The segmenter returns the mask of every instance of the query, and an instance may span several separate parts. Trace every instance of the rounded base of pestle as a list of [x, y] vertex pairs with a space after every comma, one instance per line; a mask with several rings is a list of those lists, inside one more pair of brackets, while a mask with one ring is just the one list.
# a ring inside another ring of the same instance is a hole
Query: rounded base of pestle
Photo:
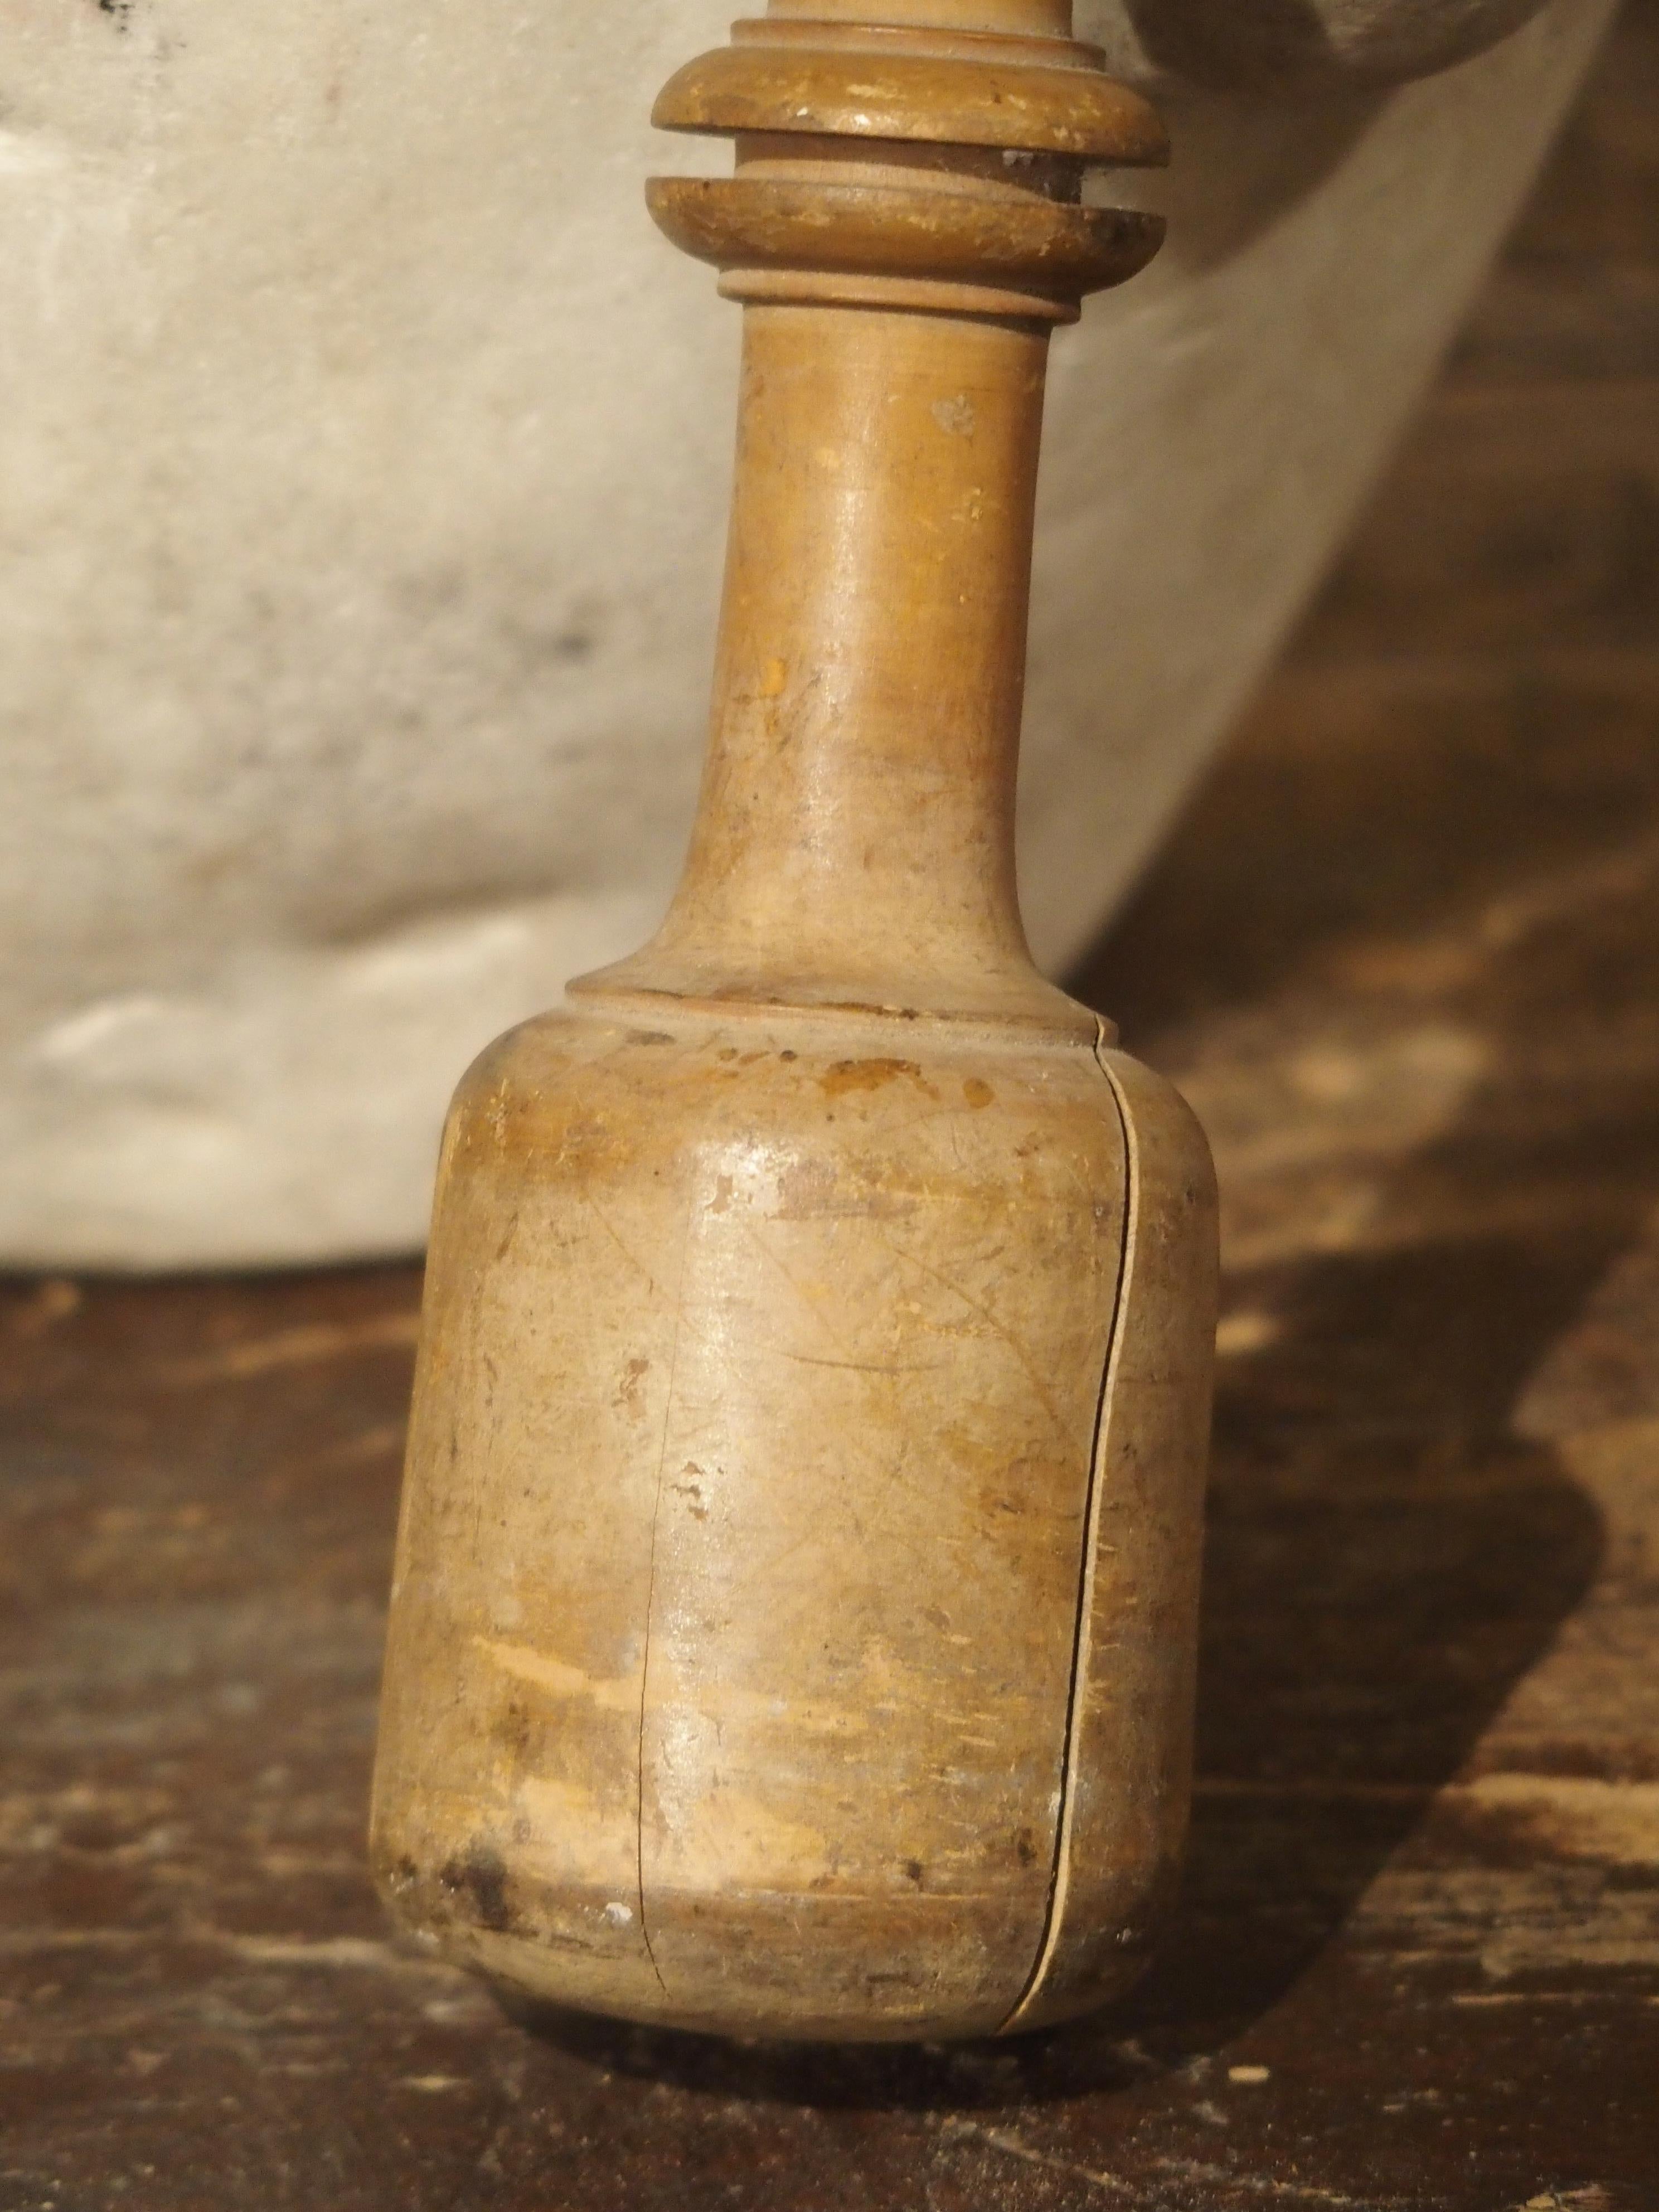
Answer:
[[671, 2028], [790, 2039], [879, 2041], [975, 2038], [1044, 2025], [1097, 2008], [1135, 1978], [1170, 1890], [1185, 1822], [1203, 1462], [1214, 1297], [1214, 1195], [1202, 1139], [1172, 1091], [1117, 1053], [1072, 1038], [753, 1007], [662, 1014], [646, 1029], [592, 1000], [512, 1032], [463, 1081], [445, 1143], [394, 1592], [373, 1822], [376, 1878], [399, 1920], [449, 1956], [531, 1999]]

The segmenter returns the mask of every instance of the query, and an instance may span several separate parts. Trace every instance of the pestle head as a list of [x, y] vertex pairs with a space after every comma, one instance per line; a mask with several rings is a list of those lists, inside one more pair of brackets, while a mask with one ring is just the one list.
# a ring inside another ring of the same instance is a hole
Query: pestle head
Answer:
[[1214, 1186], [1202, 1134], [1170, 1088], [1112, 1049], [1109, 1026], [1038, 975], [1018, 911], [1012, 829], [1037, 453], [1049, 326], [1150, 257], [1159, 225], [1079, 204], [1084, 165], [1164, 157], [1157, 117], [1046, 24], [1063, 11], [1008, 6], [995, 27], [764, 18], [671, 82], [658, 119], [738, 137], [737, 175], [657, 186], [653, 212], [747, 305], [738, 465], [708, 765], [684, 881], [658, 935], [486, 1053], [456, 1095], [441, 1158], [391, 1617], [372, 1820], [376, 1878], [403, 1923], [453, 1957], [532, 1996], [657, 2023], [744, 2035], [889, 2039], [1012, 2033], [1089, 2009], [1133, 1978], [1172, 1890], [1186, 1816], [1216, 1261]]

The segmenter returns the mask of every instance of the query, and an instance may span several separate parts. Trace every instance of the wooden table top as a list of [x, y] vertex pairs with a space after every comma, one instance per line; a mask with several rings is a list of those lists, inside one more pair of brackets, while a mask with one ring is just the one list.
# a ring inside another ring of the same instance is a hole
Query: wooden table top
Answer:
[[510, 2019], [481, 1988], [389, 1941], [362, 1868], [365, 1792], [418, 1279], [413, 1267], [149, 1285], [18, 1281], [0, 1299], [0, 2212], [1255, 2212], [1269, 2204], [1361, 2212], [1652, 2212], [1659, 2204], [1659, 5], [1637, 5], [1421, 431], [1287, 665], [1085, 981], [1135, 1048], [1181, 1081], [1212, 1133], [1225, 1196], [1226, 1271], [1192, 1859], [1173, 1936], [1144, 1989], [1108, 2017], [1024, 2043], [911, 2052], [740, 2049], [571, 2019]]

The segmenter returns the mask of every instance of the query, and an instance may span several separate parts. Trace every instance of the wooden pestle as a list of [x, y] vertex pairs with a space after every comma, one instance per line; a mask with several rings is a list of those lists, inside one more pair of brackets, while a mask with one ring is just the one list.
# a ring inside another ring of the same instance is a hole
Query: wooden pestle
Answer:
[[443, 1143], [393, 1594], [372, 1820], [376, 1879], [403, 1922], [501, 1982], [573, 2006], [734, 2034], [884, 2039], [974, 2035], [1039, 2026], [1098, 2004], [1137, 1971], [1170, 1887], [1186, 1815], [1216, 1256], [1213, 1182], [1202, 1134], [1170, 1088], [1114, 1049], [1108, 1025], [1038, 975], [1018, 919], [1012, 832], [1035, 487], [1048, 332], [1156, 250], [1158, 220], [1081, 204], [1083, 167], [1163, 160], [1158, 119], [1076, 43], [1061, 0], [886, 0], [880, 24], [833, 0], [781, 0], [666, 87], [659, 124], [736, 135], [736, 174], [653, 185], [655, 219], [746, 306], [738, 466], [708, 764], [684, 878], [658, 937], [489, 1048], [461, 1082]]

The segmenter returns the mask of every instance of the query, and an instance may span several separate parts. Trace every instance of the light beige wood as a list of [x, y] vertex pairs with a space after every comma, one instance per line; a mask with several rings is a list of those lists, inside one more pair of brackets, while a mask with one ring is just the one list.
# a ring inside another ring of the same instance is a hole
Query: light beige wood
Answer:
[[573, 2004], [728, 2033], [853, 2038], [983, 2034], [1066, 2017], [1119, 1989], [1144, 1958], [1184, 1829], [1215, 1262], [1213, 1187], [1203, 1138], [1173, 1091], [1113, 1049], [1108, 1026], [1036, 973], [1018, 919], [1012, 823], [1036, 471], [1048, 328], [1156, 248], [1155, 219], [1079, 206], [1082, 158], [1158, 159], [1163, 135], [1142, 102], [1099, 80], [1051, 5], [938, 3], [881, 29], [882, 65], [858, 104], [868, 26], [769, 18], [673, 80], [659, 119], [738, 137], [736, 176], [653, 186], [657, 219], [747, 304], [736, 489], [707, 770], [684, 884], [657, 938], [487, 1052], [457, 1093], [443, 1149], [392, 1607], [373, 1820], [377, 1878], [402, 1919], [504, 1983]]

